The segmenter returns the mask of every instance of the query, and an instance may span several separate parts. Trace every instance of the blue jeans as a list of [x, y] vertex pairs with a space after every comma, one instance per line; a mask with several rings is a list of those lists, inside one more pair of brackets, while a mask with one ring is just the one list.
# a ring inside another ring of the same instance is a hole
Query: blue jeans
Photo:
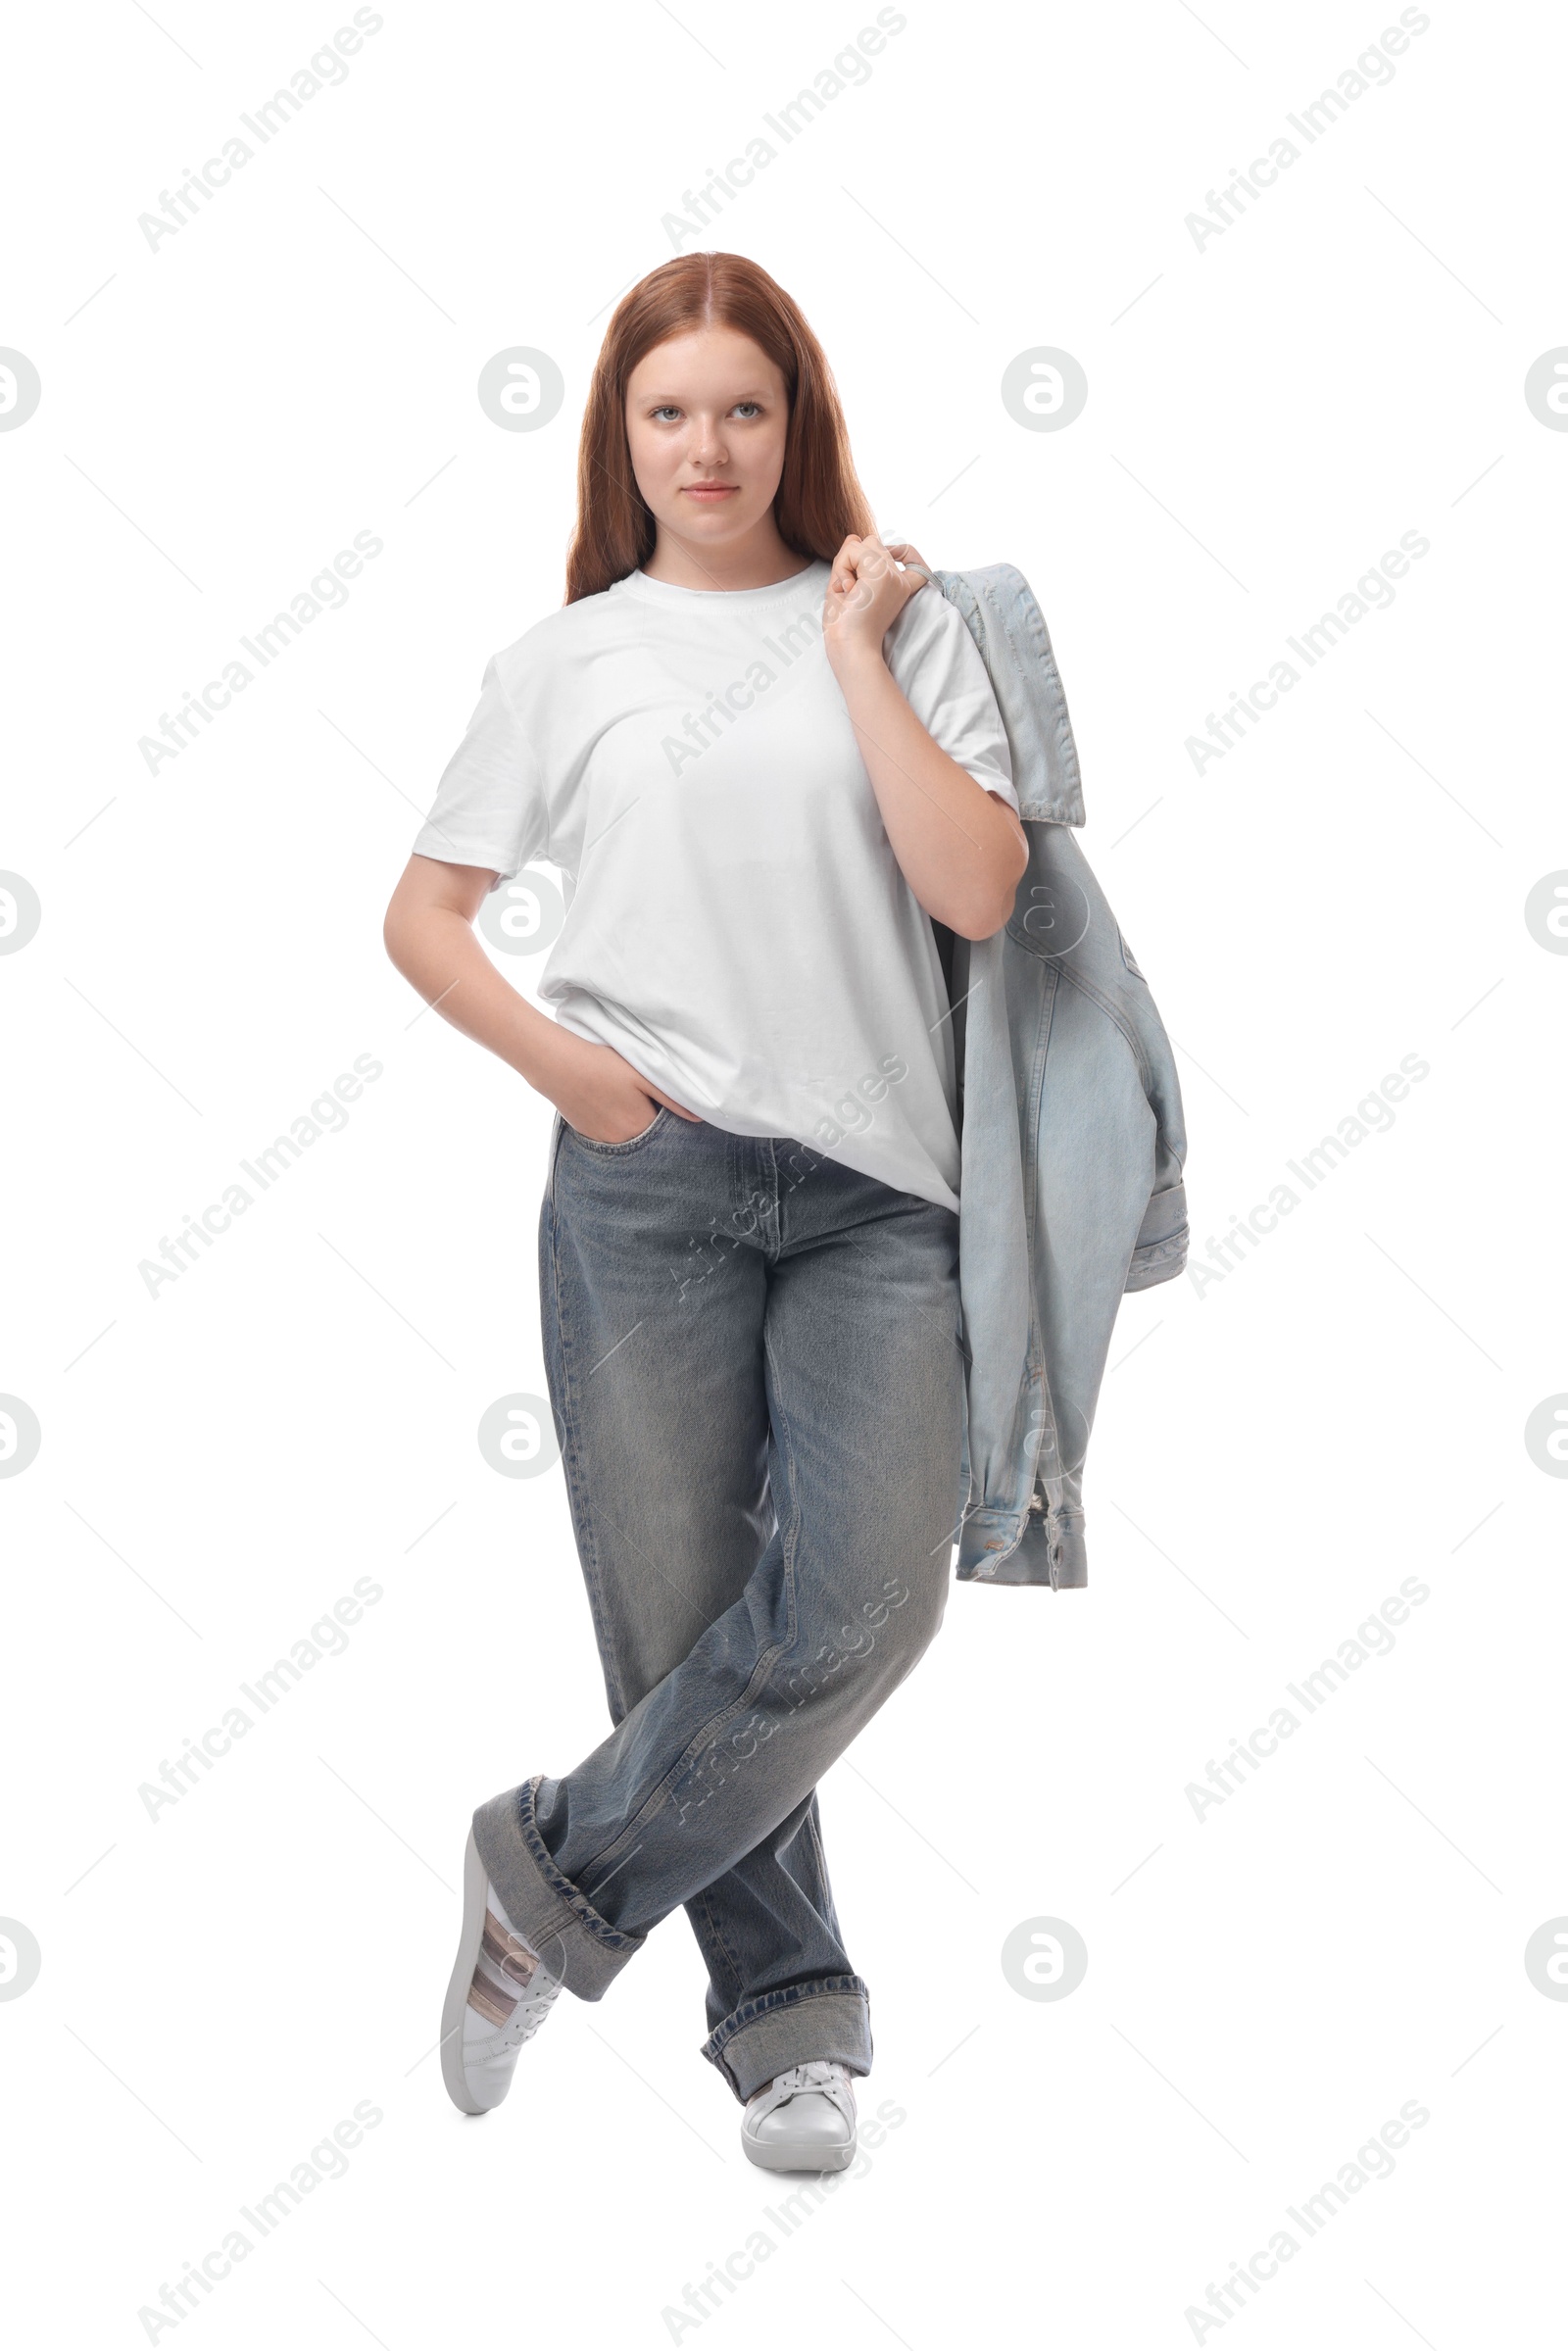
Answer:
[[963, 1404], [956, 1215], [787, 1140], [744, 1138], [660, 1110], [650, 1127], [624, 1144], [598, 1144], [557, 1119], [540, 1233], [542, 1317], [551, 1396], [614, 1731], [571, 1772], [498, 1794], [474, 1814], [476, 1846], [511, 1920], [573, 1992], [597, 2000], [656, 1924], [684, 1904], [710, 1972], [707, 2054], [742, 2100], [793, 2064], [831, 2058], [863, 2075], [872, 2061], [867, 1992], [844, 1949], [823, 1853], [814, 1784], [915, 1663], [942, 1621], [956, 1529]]

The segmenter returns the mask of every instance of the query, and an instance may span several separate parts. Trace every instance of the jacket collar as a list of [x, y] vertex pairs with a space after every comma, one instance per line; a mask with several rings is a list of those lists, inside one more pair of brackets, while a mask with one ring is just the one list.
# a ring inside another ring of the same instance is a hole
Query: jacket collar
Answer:
[[934, 571], [930, 579], [959, 612], [988, 668], [1007, 736], [1021, 818], [1081, 827], [1085, 821], [1079, 766], [1066, 703], [1045, 620], [1027, 580], [1013, 565], [1003, 563], [966, 571]]

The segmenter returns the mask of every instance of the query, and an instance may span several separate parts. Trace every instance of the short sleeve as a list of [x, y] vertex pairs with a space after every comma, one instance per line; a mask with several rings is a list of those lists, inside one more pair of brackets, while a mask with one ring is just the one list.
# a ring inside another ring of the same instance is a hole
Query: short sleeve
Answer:
[[932, 582], [915, 592], [894, 622], [885, 641], [889, 668], [914, 712], [939, 746], [986, 790], [998, 794], [1016, 814], [1018, 807], [1004, 726], [986, 665], [959, 612]]
[[448, 862], [490, 868], [500, 881], [513, 877], [529, 859], [548, 856], [548, 808], [536, 759], [523, 737], [500, 678], [497, 662], [493, 659], [484, 671], [480, 697], [463, 739], [441, 776], [430, 811], [413, 846], [416, 854]]

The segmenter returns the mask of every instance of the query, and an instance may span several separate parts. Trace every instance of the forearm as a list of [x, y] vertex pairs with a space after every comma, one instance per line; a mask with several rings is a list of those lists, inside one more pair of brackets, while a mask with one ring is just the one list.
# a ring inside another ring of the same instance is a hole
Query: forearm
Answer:
[[1011, 911], [1017, 883], [1027, 861], [1027, 844], [1013, 814], [941, 749], [915, 714], [878, 651], [861, 651], [835, 663], [841, 690], [897, 861], [925, 911], [968, 939], [984, 939], [1002, 927]]
[[452, 1026], [496, 1053], [539, 1092], [553, 1099], [553, 1084], [558, 1075], [561, 1033], [556, 1023], [527, 1003], [495, 968], [463, 914], [446, 907], [400, 908], [395, 900], [385, 921], [385, 942], [390, 958], [405, 978]]

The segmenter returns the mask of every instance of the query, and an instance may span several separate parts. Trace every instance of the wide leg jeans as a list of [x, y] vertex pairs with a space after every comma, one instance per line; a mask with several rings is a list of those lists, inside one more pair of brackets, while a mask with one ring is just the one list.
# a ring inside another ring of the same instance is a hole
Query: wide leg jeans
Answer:
[[549, 1388], [614, 1730], [564, 1778], [536, 1777], [482, 1805], [473, 1819], [479, 1852], [511, 1919], [574, 1993], [597, 2000], [660, 1921], [684, 1904], [710, 1972], [707, 2054], [742, 2100], [792, 2064], [833, 2058], [863, 2074], [872, 2060], [867, 1990], [844, 1948], [819, 1830], [815, 1783], [911, 1668], [940, 1626], [949, 1583], [963, 1412], [956, 1215], [787, 1140], [739, 1136], [661, 1110], [647, 1130], [621, 1145], [592, 1142], [558, 1117], [540, 1227], [541, 1298]]

